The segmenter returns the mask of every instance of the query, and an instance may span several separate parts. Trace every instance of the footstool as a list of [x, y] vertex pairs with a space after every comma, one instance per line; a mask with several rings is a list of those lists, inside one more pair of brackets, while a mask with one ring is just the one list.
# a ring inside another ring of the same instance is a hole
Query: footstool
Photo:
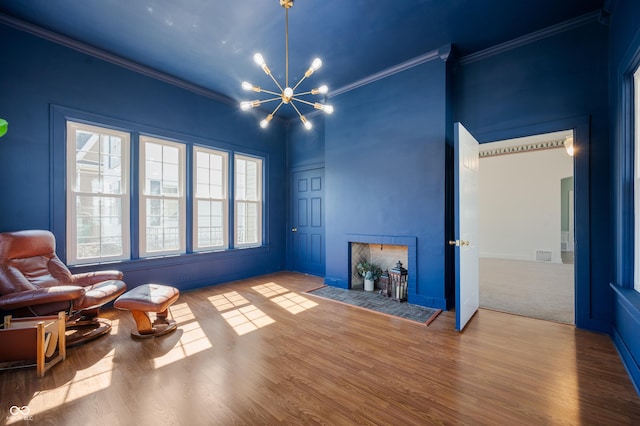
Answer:
[[[161, 336], [174, 331], [177, 327], [175, 320], [167, 318], [170, 305], [174, 303], [179, 297], [179, 290], [173, 287], [156, 284], [144, 284], [133, 289], [123, 294], [115, 301], [114, 306], [119, 309], [131, 311], [137, 325], [137, 331], [132, 331], [131, 334], [133, 338], [149, 338]], [[148, 312], [156, 312], [156, 319], [152, 324]]]

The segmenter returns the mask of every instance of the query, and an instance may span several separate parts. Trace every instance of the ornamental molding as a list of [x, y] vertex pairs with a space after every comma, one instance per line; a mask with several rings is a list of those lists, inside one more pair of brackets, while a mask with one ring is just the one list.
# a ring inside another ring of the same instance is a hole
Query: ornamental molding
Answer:
[[564, 139], [557, 140], [533, 143], [517, 146], [504, 147], [484, 150], [481, 149], [479, 153], [479, 157], [482, 158], [521, 153], [543, 150], [562, 148], [564, 148]]

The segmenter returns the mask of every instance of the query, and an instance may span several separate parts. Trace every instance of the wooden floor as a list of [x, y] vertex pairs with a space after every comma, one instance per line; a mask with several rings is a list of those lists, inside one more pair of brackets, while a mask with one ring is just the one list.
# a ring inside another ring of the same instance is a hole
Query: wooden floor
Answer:
[[51, 369], [43, 379], [37, 379], [33, 368], [0, 373], [0, 423], [15, 424], [23, 417], [10, 415], [10, 406], [28, 406], [34, 424], [71, 425], [95, 424], [130, 425], [324, 424], [331, 425], [370, 424], [410, 425], [441, 424], [515, 425], [520, 424], [640, 424], [640, 401], [608, 336], [575, 329], [569, 325], [542, 321], [481, 309], [463, 333], [454, 332], [455, 313], [445, 311], [428, 327], [311, 296], [303, 292], [321, 285], [321, 279], [292, 273], [280, 273], [181, 294], [172, 311], [180, 327], [175, 333], [153, 340], [133, 341], [128, 334], [135, 324], [127, 311], [105, 310], [103, 316], [113, 319], [113, 334], [69, 351], [67, 360]]

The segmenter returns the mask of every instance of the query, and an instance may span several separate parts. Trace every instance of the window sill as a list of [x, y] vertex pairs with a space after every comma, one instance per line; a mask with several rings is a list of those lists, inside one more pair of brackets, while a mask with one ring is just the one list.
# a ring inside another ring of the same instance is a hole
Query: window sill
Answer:
[[77, 265], [69, 265], [69, 267], [74, 273], [83, 272], [108, 267], [121, 270], [124, 272], [131, 270], [145, 269], [160, 266], [182, 265], [209, 261], [210, 259], [232, 258], [240, 256], [252, 256], [265, 254], [271, 251], [271, 245], [261, 245], [263, 246], [248, 247], [220, 250], [201, 252], [196, 252], [132, 259]]

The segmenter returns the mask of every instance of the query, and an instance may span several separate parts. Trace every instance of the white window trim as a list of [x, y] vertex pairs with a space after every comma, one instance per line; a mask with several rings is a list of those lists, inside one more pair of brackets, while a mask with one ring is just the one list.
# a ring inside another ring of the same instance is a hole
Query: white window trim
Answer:
[[[116, 261], [130, 259], [130, 198], [129, 194], [130, 182], [130, 134], [103, 127], [89, 125], [67, 120], [66, 125], [66, 163], [67, 191], [66, 204], [67, 208], [66, 221], [66, 264], [73, 265]], [[82, 130], [116, 136], [121, 138], [122, 153], [121, 160], [121, 167], [122, 173], [121, 180], [122, 190], [121, 194], [104, 194], [100, 192], [86, 192], [76, 191], [77, 164], [75, 144], [76, 140], [75, 135], [77, 130]], [[122, 254], [118, 256], [103, 256], [78, 259], [77, 242], [77, 219], [76, 196], [95, 196], [119, 198], [122, 208], [121, 216]]]
[[[140, 257], [153, 257], [186, 253], [186, 192], [185, 188], [186, 174], [185, 154], [186, 150], [186, 145], [182, 143], [173, 142], [163, 139], [141, 135], [139, 143], [139, 208], [139, 235]], [[180, 226], [179, 231], [179, 248], [174, 250], [148, 251], [146, 244], [146, 219], [147, 217], [146, 204], [147, 199], [179, 199]], [[179, 170], [180, 182], [178, 190], [178, 195], [174, 197], [163, 195], [152, 195], [146, 194], [146, 152], [145, 145], [147, 142], [174, 147], [179, 150]]]
[[[229, 156], [227, 152], [208, 148], [194, 146], [193, 153], [193, 218], [193, 251], [197, 252], [219, 250], [229, 248], [228, 230], [229, 226], [229, 215], [228, 176]], [[223, 205], [223, 241], [221, 245], [215, 245], [203, 247], [199, 247], [198, 230], [198, 200], [217, 201], [221, 201]], [[223, 198], [205, 197], [199, 196], [197, 191], [198, 185], [197, 175], [198, 169], [197, 157], [198, 153], [202, 153], [216, 155], [221, 155], [223, 167], [222, 174]]]
[[634, 237], [634, 286], [636, 291], [640, 292], [640, 66], [634, 73], [633, 89], [634, 93], [633, 102], [633, 120], [634, 154]]
[[[263, 178], [263, 174], [264, 160], [261, 158], [238, 154], [234, 154], [234, 159], [234, 241], [234, 246], [238, 248], [257, 247], [261, 246], [263, 243], [263, 237], [262, 233], [264, 220], [263, 213], [263, 201], [264, 197]], [[252, 161], [258, 163], [257, 178], [258, 200], [254, 201], [244, 200], [239, 200], [237, 196], [237, 160]], [[238, 243], [238, 201], [253, 203], [257, 205], [257, 213], [258, 217], [257, 230], [258, 241], [254, 243]]]

